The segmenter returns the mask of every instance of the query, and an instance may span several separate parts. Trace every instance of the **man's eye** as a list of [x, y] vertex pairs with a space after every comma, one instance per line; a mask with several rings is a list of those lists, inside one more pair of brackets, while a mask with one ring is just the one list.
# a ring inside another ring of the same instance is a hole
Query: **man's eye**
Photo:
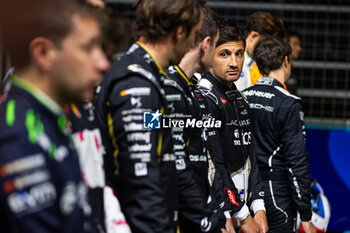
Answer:
[[239, 52], [235, 55], [238, 57], [243, 57], [244, 53], [243, 52]]
[[227, 57], [228, 55], [228, 54], [224, 52], [225, 53], [221, 53], [220, 56], [223, 57]]
[[84, 50], [88, 53], [90, 53], [94, 47], [96, 45], [91, 43], [89, 44], [88, 44], [84, 46], [83, 47]]

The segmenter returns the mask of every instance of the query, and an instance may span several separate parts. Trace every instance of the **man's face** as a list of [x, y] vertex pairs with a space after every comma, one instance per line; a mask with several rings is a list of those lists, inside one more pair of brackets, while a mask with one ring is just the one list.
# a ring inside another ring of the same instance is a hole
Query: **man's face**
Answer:
[[287, 58], [288, 65], [286, 71], [286, 78], [287, 80], [286, 81], [290, 78], [291, 74], [291, 69], [292, 71], [291, 67], [291, 63], [292, 64], [289, 58], [289, 62]]
[[52, 74], [52, 81], [58, 98], [65, 102], [83, 100], [92, 100], [94, 89], [102, 80], [102, 72], [106, 70], [109, 66], [109, 63], [104, 54], [100, 46], [100, 31], [98, 23], [94, 18], [88, 17], [83, 18], [77, 15], [72, 18], [73, 26], [72, 32], [63, 39], [60, 48], [57, 48], [56, 53], [57, 53], [51, 74]]
[[198, 70], [199, 73], [203, 73], [207, 72], [210, 66], [212, 66], [212, 65], [214, 58], [216, 47], [217, 42], [219, 38], [219, 31], [214, 39], [213, 37], [211, 43], [208, 48], [205, 52], [201, 59], [200, 64], [200, 70]]
[[256, 45], [260, 38], [260, 34], [258, 32], [252, 31], [251, 31], [246, 39], [246, 50], [247, 54], [251, 57], [253, 57], [254, 50]]
[[203, 17], [203, 13], [201, 13], [201, 16], [199, 21], [192, 29], [189, 35], [183, 39], [178, 41], [177, 42], [174, 46], [173, 54], [172, 52], [170, 55], [170, 60], [169, 58], [170, 65], [175, 65], [179, 64], [184, 55], [187, 53], [192, 46], [193, 45], [196, 33], [200, 30], [202, 22]]
[[300, 40], [298, 36], [291, 36], [290, 39], [290, 45], [292, 49], [291, 59], [294, 60], [299, 59], [301, 51], [302, 51], [301, 44]]
[[213, 62], [212, 66], [210, 70], [214, 76], [226, 85], [231, 87], [233, 82], [235, 82], [239, 78], [242, 71], [243, 64], [244, 60], [244, 46], [243, 41], [231, 41], [220, 45], [216, 48]]

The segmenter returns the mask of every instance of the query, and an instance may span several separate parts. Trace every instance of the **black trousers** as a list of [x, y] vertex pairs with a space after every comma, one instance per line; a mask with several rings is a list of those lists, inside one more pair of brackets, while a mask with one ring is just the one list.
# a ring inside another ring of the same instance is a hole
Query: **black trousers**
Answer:
[[264, 180], [265, 201], [265, 205], [268, 224], [270, 233], [293, 233], [297, 231], [296, 227], [296, 223], [297, 211], [292, 198], [289, 182], [284, 181], [268, 180]]

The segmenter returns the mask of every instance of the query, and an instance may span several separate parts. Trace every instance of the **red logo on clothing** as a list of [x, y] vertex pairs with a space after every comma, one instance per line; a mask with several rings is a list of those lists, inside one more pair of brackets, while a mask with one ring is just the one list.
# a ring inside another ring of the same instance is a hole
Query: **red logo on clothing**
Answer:
[[224, 105], [225, 104], [227, 103], [227, 100], [226, 100], [221, 97], [220, 98], [220, 99]]
[[235, 195], [234, 194], [230, 189], [226, 187], [229, 199], [231, 202], [233, 204], [237, 206], [239, 206], [239, 205], [236, 201]]

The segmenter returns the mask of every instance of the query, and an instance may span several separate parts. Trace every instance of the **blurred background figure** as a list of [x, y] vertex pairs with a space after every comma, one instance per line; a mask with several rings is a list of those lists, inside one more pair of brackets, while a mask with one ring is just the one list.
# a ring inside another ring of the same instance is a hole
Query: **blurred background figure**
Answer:
[[291, 57], [289, 57], [293, 60], [295, 60], [299, 59], [300, 55], [301, 51], [302, 53], [301, 41], [301, 37], [297, 32], [291, 31], [288, 34], [289, 42], [292, 49]]
[[254, 85], [258, 80], [262, 76], [254, 60], [253, 56], [253, 52], [256, 44], [262, 37], [267, 36], [273, 36], [282, 40], [287, 40], [287, 34], [282, 20], [268, 12], [259, 11], [255, 12], [248, 17], [246, 21], [246, 30], [247, 34], [246, 43], [245, 56], [244, 61], [243, 70], [239, 79], [235, 83], [238, 90], [243, 90], [249, 87]]
[[291, 31], [288, 33], [289, 43], [292, 49], [292, 52], [290, 57], [291, 61], [292, 69], [291, 77], [289, 79], [286, 83], [287, 90], [292, 94], [296, 95], [297, 94], [298, 82], [296, 77], [294, 77], [293, 72], [293, 67], [294, 69], [293, 62], [294, 60], [298, 60], [302, 51], [301, 42], [301, 37], [298, 33], [294, 31]]

